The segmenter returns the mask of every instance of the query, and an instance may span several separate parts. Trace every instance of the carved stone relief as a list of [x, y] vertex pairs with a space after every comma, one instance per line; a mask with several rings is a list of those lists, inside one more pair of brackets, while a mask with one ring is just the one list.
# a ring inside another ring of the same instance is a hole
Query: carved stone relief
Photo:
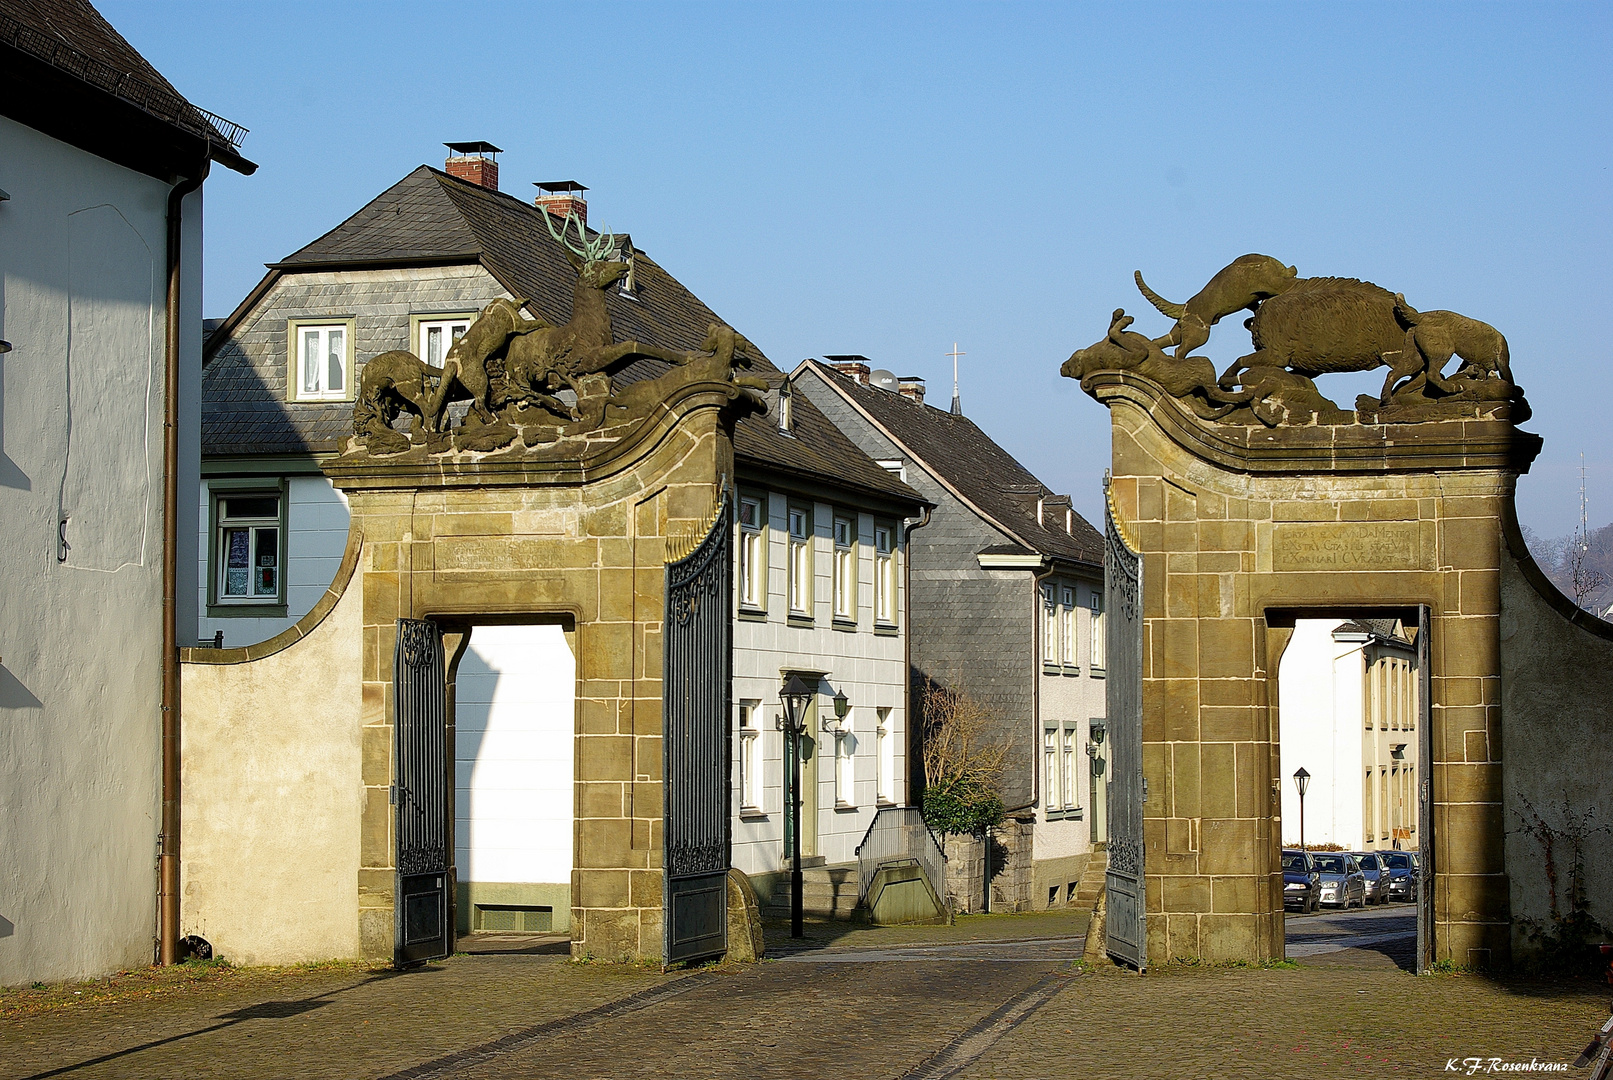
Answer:
[[[726, 382], [760, 412], [765, 379], [738, 373], [751, 365], [753, 346], [733, 328], [713, 322], [700, 349], [688, 353], [634, 341], [615, 342], [604, 293], [628, 268], [617, 256], [617, 239], [606, 233], [591, 239], [578, 222], [578, 243], [568, 238], [574, 217], [568, 216], [560, 230], [548, 225], [577, 271], [571, 320], [559, 327], [521, 314], [527, 299], [497, 299], [486, 305], [437, 368], [404, 350], [381, 353], [364, 364], [354, 408], [354, 434], [345, 456], [432, 456], [445, 454], [544, 451], [547, 457], [572, 442], [592, 444], [624, 434], [679, 386], [697, 382]], [[614, 391], [611, 378], [636, 360], [649, 358], [671, 365], [666, 373]], [[469, 402], [461, 425], [448, 422], [449, 404]], [[412, 418], [403, 430], [395, 423], [406, 415]]]
[[[1114, 311], [1106, 338], [1073, 354], [1061, 368], [1063, 376], [1079, 379], [1090, 392], [1089, 378], [1105, 372], [1130, 371], [1152, 380], [1203, 419], [1233, 425], [1383, 424], [1473, 418], [1525, 421], [1531, 413], [1522, 391], [1512, 380], [1506, 338], [1486, 323], [1450, 311], [1417, 311], [1401, 295], [1353, 278], [1301, 278], [1295, 268], [1269, 256], [1250, 254], [1233, 261], [1185, 304], [1171, 303], [1152, 291], [1137, 272], [1136, 285], [1153, 306], [1176, 322], [1167, 333], [1153, 340], [1127, 329], [1135, 320], [1121, 309]], [[1244, 309], [1254, 351], [1236, 360], [1217, 378], [1210, 360], [1191, 351], [1209, 341], [1211, 328], [1223, 318]], [[1351, 410], [1341, 408], [1317, 389], [1315, 377], [1336, 372], [1368, 371], [1388, 367], [1380, 396], [1360, 395]], [[1464, 364], [1448, 378], [1443, 369], [1454, 356]]]

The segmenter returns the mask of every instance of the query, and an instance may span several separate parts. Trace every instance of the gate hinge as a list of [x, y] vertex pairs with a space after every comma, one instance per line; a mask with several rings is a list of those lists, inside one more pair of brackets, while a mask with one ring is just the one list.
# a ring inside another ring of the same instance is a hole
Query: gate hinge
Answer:
[[389, 786], [389, 805], [398, 806], [398, 792], [396, 783]]
[[1142, 801], [1146, 804], [1148, 800], [1148, 781], [1145, 776], [1142, 780]]

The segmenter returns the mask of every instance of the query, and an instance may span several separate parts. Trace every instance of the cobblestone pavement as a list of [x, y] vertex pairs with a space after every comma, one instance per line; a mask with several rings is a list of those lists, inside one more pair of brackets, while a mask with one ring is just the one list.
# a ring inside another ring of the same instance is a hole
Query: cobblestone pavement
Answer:
[[1570, 1062], [1606, 1015], [1613, 987], [1508, 983], [1475, 976], [1413, 976], [1398, 967], [1410, 907], [1290, 920], [1294, 944], [1315, 947], [1296, 970], [1174, 966], [1141, 977], [1106, 966], [1088, 973], [1077, 964], [1086, 917], [1072, 914], [966, 918], [953, 927], [861, 929], [820, 926], [769, 962], [670, 975], [639, 967], [569, 963], [562, 956], [500, 953], [461, 956], [416, 972], [312, 972], [271, 984], [247, 978], [156, 1000], [87, 1005], [0, 1022], [0, 1077], [346, 1077], [391, 1080], [533, 1078], [812, 1078], [829, 1075], [916, 1080], [943, 1078], [1316, 1077], [1366, 1068], [1411, 1076], [1444, 1075], [1447, 1059], [1471, 1057]]

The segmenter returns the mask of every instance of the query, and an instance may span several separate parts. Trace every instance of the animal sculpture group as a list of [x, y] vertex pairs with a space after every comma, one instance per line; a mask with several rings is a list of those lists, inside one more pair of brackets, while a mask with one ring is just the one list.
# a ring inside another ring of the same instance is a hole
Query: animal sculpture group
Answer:
[[[577, 272], [571, 320], [559, 326], [521, 314], [527, 298], [493, 299], [449, 350], [440, 368], [426, 363], [409, 351], [391, 351], [374, 356], [363, 366], [354, 409], [354, 433], [372, 455], [399, 454], [422, 442], [437, 452], [448, 449], [490, 451], [510, 445], [521, 428], [546, 427], [545, 442], [560, 433], [573, 434], [594, 429], [603, 421], [610, 396], [610, 377], [638, 359], [651, 358], [676, 366], [716, 358], [748, 367], [749, 342], [726, 325], [712, 324], [700, 352], [680, 352], [634, 341], [614, 342], [604, 292], [628, 270], [618, 257], [617, 238], [606, 233], [590, 238], [579, 221], [576, 226], [579, 244], [568, 239], [574, 217], [568, 215], [558, 232], [547, 214], [548, 227]], [[468, 401], [463, 423], [449, 439], [448, 405]], [[414, 417], [407, 432], [394, 423], [407, 413]], [[741, 376], [733, 381], [753, 388], [759, 381]], [[569, 390], [572, 403], [560, 397]]]
[[[1528, 407], [1511, 376], [1507, 340], [1489, 324], [1449, 311], [1417, 311], [1401, 295], [1353, 278], [1300, 278], [1295, 268], [1267, 255], [1249, 254], [1232, 261], [1185, 303], [1171, 303], [1150, 289], [1138, 271], [1134, 279], [1145, 299], [1175, 322], [1168, 333], [1152, 339], [1126, 329], [1135, 320], [1117, 308], [1105, 339], [1074, 353], [1060, 369], [1065, 376], [1082, 380], [1106, 371], [1130, 371], [1154, 381], [1205, 419], [1228, 423], [1289, 424], [1416, 421], [1465, 416], [1504, 415], [1517, 422], [1528, 418]], [[1210, 361], [1191, 352], [1209, 341], [1212, 326], [1243, 309], [1255, 351], [1236, 360], [1217, 377]], [[1322, 374], [1371, 370], [1389, 368], [1379, 397], [1359, 396], [1354, 414], [1339, 407], [1319, 392], [1313, 379]], [[1456, 356], [1464, 365], [1448, 378], [1443, 369]]]

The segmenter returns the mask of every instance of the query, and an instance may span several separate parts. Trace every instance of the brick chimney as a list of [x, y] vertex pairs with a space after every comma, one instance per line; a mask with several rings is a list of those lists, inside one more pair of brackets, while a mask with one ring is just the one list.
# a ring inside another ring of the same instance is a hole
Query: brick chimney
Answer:
[[898, 392], [918, 404], [923, 404], [925, 393], [925, 379], [917, 377], [901, 377], [899, 381]]
[[587, 225], [587, 202], [582, 193], [589, 189], [572, 179], [567, 181], [534, 182], [541, 192], [534, 198], [534, 205], [562, 219], [573, 213], [583, 225]]
[[871, 361], [864, 356], [853, 354], [844, 354], [832, 355], [826, 354], [825, 358], [834, 369], [861, 385], [868, 385], [871, 369]]
[[450, 175], [493, 191], [499, 190], [498, 165], [493, 155], [502, 152], [500, 148], [483, 141], [444, 143], [451, 153], [445, 164], [445, 171]]

